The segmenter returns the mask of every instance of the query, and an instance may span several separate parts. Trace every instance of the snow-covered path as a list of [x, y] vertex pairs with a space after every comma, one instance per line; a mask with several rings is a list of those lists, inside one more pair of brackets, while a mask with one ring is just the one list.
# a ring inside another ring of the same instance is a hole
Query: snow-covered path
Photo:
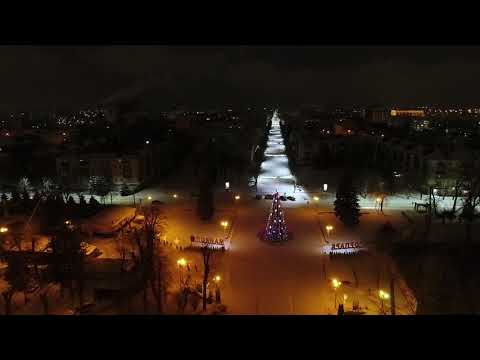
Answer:
[[258, 179], [257, 192], [261, 194], [273, 193], [277, 191], [281, 194], [290, 194], [294, 193], [294, 189], [296, 182], [296, 178], [290, 171], [288, 159], [286, 154], [284, 141], [280, 127], [280, 119], [277, 112], [275, 111], [272, 118], [272, 125], [268, 136], [267, 147], [264, 154], [266, 158], [261, 165], [260, 173]]

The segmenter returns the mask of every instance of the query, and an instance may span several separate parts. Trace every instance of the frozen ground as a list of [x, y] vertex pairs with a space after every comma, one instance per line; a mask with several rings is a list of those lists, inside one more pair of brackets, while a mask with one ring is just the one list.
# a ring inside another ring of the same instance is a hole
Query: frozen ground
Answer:
[[[215, 218], [209, 223], [200, 222], [195, 214], [196, 202], [187, 191], [173, 187], [167, 188], [159, 186], [147, 189], [136, 195], [136, 201], [148, 202], [155, 200], [163, 201], [168, 227], [166, 238], [171, 243], [181, 245], [188, 244], [190, 235], [217, 237], [227, 235], [231, 240], [231, 249], [225, 253], [217, 255], [218, 262], [212, 272], [221, 275], [222, 298], [231, 314], [335, 314], [335, 293], [331, 286], [331, 278], [337, 278], [345, 283], [337, 292], [337, 304], [345, 300], [345, 311], [351, 310], [354, 298], [367, 314], [378, 314], [380, 310], [377, 292], [380, 288], [388, 290], [388, 280], [385, 269], [388, 260], [375, 255], [373, 251], [368, 256], [353, 256], [347, 259], [331, 259], [324, 253], [325, 247], [334, 242], [344, 242], [361, 241], [369, 246], [375, 233], [381, 224], [388, 220], [396, 224], [405, 223], [399, 210], [412, 208], [412, 199], [388, 198], [384, 206], [385, 214], [380, 214], [375, 209], [375, 202], [371, 199], [361, 200], [362, 212], [361, 225], [354, 230], [345, 229], [332, 213], [333, 196], [318, 189], [306, 189], [294, 190], [293, 184], [295, 179], [291, 176], [278, 127], [278, 118], [273, 118], [265, 162], [259, 180], [259, 192], [271, 193], [277, 189], [281, 194], [294, 195], [298, 200], [283, 202], [287, 226], [293, 235], [287, 243], [280, 245], [273, 245], [260, 241], [257, 236], [264, 228], [272, 201], [254, 199], [255, 192], [232, 189], [233, 193], [217, 192], [215, 196], [216, 209]], [[107, 257], [116, 257], [115, 239], [97, 239], [93, 241]], [[171, 257], [187, 257], [193, 267], [203, 268], [198, 254], [173, 250]], [[407, 313], [411, 312], [402, 296], [402, 291], [399, 287], [396, 291], [397, 313]], [[133, 197], [113, 198], [114, 203], [133, 203]], [[328, 223], [335, 228], [326, 239], [322, 231]], [[234, 201], [231, 195], [240, 193], [240, 200]], [[229, 221], [226, 229], [220, 226], [220, 221]], [[174, 267], [172, 271], [178, 275], [178, 269]], [[319, 201], [312, 200], [318, 195]]]

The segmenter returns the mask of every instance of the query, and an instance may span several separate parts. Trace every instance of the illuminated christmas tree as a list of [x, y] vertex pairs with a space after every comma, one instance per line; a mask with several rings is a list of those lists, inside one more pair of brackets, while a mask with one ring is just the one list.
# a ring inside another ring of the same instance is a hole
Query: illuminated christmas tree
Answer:
[[271, 211], [269, 215], [267, 224], [265, 232], [265, 239], [269, 241], [276, 242], [287, 241], [288, 234], [283, 211], [281, 207], [278, 193], [275, 193], [273, 199]]

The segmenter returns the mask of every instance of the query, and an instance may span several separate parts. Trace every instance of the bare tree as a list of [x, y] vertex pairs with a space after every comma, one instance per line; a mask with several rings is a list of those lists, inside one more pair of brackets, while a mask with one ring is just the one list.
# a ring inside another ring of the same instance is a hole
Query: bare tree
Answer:
[[465, 227], [466, 241], [470, 242], [472, 238], [472, 224], [476, 216], [476, 208], [480, 203], [480, 175], [475, 178], [471, 179], [469, 186], [468, 194], [464, 200], [463, 210], [461, 215], [464, 219]]
[[26, 177], [22, 177], [19, 181], [18, 186], [18, 191], [21, 193], [29, 192], [28, 191], [30, 188], [30, 182], [28, 178]]
[[203, 261], [204, 268], [203, 269], [203, 282], [202, 293], [203, 311], [205, 312], [207, 309], [207, 287], [210, 275], [213, 265], [214, 250], [210, 246], [206, 245], [201, 248], [201, 250]]
[[15, 292], [13, 288], [11, 286], [9, 289], [1, 293], [4, 300], [5, 306], [5, 315], [11, 315], [12, 313], [12, 308], [11, 304], [12, 302], [12, 298]]
[[140, 272], [143, 291], [144, 310], [147, 311], [148, 303], [148, 288], [150, 288], [157, 305], [157, 311], [162, 314], [163, 308], [164, 293], [168, 282], [167, 263], [166, 257], [163, 253], [161, 248], [159, 239], [165, 230], [166, 224], [166, 219], [162, 212], [158, 207], [151, 206], [143, 209], [142, 211], [145, 218], [143, 227], [139, 230], [135, 229], [130, 239], [133, 243], [135, 250], [132, 255], [137, 266]]

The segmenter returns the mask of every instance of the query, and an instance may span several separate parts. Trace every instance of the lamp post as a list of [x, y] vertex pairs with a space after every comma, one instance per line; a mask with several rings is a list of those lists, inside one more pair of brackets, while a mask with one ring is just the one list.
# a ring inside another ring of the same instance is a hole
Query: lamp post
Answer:
[[330, 233], [333, 229], [333, 226], [331, 225], [327, 225], [325, 228], [327, 232], [327, 237], [331, 236], [330, 235]]
[[213, 279], [216, 285], [216, 290], [215, 288], [216, 295], [215, 293], [216, 302], [217, 304], [221, 303], [221, 299], [220, 292], [219, 284], [221, 280], [221, 279], [220, 275], [216, 275]]
[[381, 197], [377, 197], [376, 200], [376, 204], [377, 212], [380, 208], [380, 205], [382, 200]]
[[225, 236], [226, 234], [226, 230], [228, 226], [228, 221], [223, 221], [219, 224], [224, 228]]
[[342, 284], [341, 282], [334, 278], [333, 280], [332, 278], [332, 286], [334, 290], [335, 296], [335, 305], [334, 307], [336, 310], [337, 306], [337, 290]]
[[386, 292], [382, 290], [379, 290], [379, 296], [381, 303], [381, 311], [382, 315], [385, 315], [384, 306], [384, 300], [388, 300], [390, 297], [390, 295]]
[[186, 284], [184, 284], [183, 273], [184, 268], [187, 266], [187, 260], [183, 258], [181, 258], [177, 260], [177, 266], [179, 267], [180, 283], [180, 287], [182, 287]]

